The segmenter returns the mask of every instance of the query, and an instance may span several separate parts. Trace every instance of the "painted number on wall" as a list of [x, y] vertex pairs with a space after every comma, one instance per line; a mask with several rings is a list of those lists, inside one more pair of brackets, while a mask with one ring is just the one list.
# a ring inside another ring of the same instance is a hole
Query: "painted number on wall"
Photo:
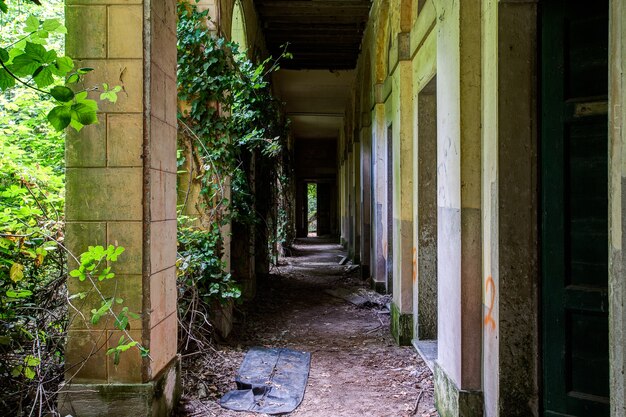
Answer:
[[492, 331], [496, 329], [496, 322], [493, 316], [493, 310], [495, 302], [496, 292], [495, 282], [491, 276], [489, 276], [486, 281], [485, 285], [485, 289], [486, 295], [491, 297], [487, 306], [488, 310], [484, 320], [484, 325], [487, 327], [491, 327]]

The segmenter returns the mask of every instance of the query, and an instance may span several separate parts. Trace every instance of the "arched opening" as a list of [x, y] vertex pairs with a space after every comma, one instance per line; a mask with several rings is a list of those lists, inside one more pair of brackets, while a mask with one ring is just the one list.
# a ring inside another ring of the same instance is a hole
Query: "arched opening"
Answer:
[[247, 36], [246, 31], [246, 25], [243, 11], [243, 7], [240, 0], [235, 1], [233, 6], [232, 21], [231, 36], [231, 40], [239, 45], [239, 52], [247, 52], [248, 48]]

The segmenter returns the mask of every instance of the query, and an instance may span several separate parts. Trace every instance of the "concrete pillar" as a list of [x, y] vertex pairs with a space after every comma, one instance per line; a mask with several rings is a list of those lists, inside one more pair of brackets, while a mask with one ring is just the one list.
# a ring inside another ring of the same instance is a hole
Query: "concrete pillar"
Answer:
[[386, 266], [385, 235], [386, 225], [384, 209], [386, 198], [385, 174], [386, 170], [385, 166], [386, 156], [386, 127], [384, 121], [384, 103], [378, 102], [374, 107], [373, 114], [374, 122], [372, 126], [373, 138], [373, 197], [374, 203], [372, 236], [374, 241], [373, 246], [374, 250], [372, 256], [372, 284], [375, 289], [380, 292], [386, 292], [387, 288], [386, 281]]
[[363, 279], [369, 279], [370, 275], [371, 255], [371, 212], [372, 200], [371, 191], [372, 187], [371, 172], [372, 148], [371, 123], [367, 119], [368, 123], [361, 130], [361, 179], [360, 183], [361, 217], [361, 244], [360, 248], [361, 270]]
[[413, 301], [413, 151], [413, 123], [412, 66], [410, 60], [404, 58], [398, 62], [396, 70], [392, 75], [393, 87], [392, 91], [393, 125], [392, 151], [393, 156], [393, 298], [391, 316], [391, 329], [396, 342], [401, 345], [410, 345], [413, 337], [413, 321], [412, 317]]
[[[67, 53], [76, 59], [76, 67], [95, 67], [85, 82], [88, 86], [103, 82], [124, 87], [116, 104], [101, 104], [100, 125], [86, 127], [79, 133], [69, 133], [67, 141], [66, 245], [75, 255], [85, 251], [89, 245], [120, 245], [127, 249], [112, 267], [117, 277], [97, 284], [104, 297], [119, 297], [130, 310], [142, 314], [140, 319], [130, 321], [126, 333], [114, 329], [113, 320], [102, 319], [98, 325], [91, 325], [91, 309], [100, 307], [100, 298], [90, 296], [74, 304], [83, 314], [72, 314], [66, 349], [66, 382], [58, 396], [61, 415], [92, 416], [166, 416], [176, 404], [179, 392], [179, 360], [177, 354], [176, 274], [176, 4], [174, 0], [161, 1], [67, 0]], [[136, 348], [121, 353], [119, 365], [105, 352], [116, 345], [122, 335], [133, 338], [150, 351], [150, 358], [142, 358]], [[92, 285], [70, 278], [68, 288], [71, 294], [89, 290]]]
[[414, 156], [415, 168], [413, 173], [414, 213], [413, 295], [413, 308], [414, 338], [421, 340], [437, 340], [437, 173], [437, 127], [436, 78], [432, 78], [421, 90], [417, 96], [416, 127], [416, 142], [414, 146]]
[[483, 112], [482, 198], [483, 286], [483, 383], [485, 416], [519, 416], [538, 415], [539, 353], [537, 288], [538, 284], [537, 191], [537, 128], [536, 123], [537, 15], [535, 2], [494, 1], [483, 2], [483, 78], [482, 82]]
[[626, 101], [626, 72], [624, 61], [626, 54], [626, 2], [622, 0], [610, 1], [609, 62], [609, 210], [609, 334], [611, 416], [616, 417], [626, 415], [626, 268], [625, 264], [626, 260], [624, 239], [626, 235], [626, 203], [624, 199], [626, 186], [626, 129], [626, 113], [624, 109]]
[[[360, 255], [361, 253], [361, 192], [361, 145], [356, 136], [352, 146], [352, 175], [351, 190], [353, 206], [352, 207], [353, 212], [351, 217], [353, 246], [353, 261], [356, 265], [361, 263]], [[358, 134], [356, 130], [354, 134]]]
[[442, 415], [482, 416], [481, 371], [482, 305], [481, 228], [481, 2], [464, 1], [451, 3], [438, 13], [437, 54], [438, 180], [438, 347], [438, 359], [435, 366], [436, 403]]
[[347, 245], [348, 257], [353, 260], [355, 255], [355, 229], [354, 218], [355, 214], [354, 177], [354, 154], [351, 142], [348, 146], [349, 149], [347, 158], [346, 169], [346, 200], [347, 204], [346, 220], [347, 232], [348, 240]]

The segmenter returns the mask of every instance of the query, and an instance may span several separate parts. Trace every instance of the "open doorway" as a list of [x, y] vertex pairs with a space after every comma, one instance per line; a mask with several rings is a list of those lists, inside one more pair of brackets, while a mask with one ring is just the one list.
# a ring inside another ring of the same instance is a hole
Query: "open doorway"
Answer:
[[318, 188], [316, 183], [308, 183], [307, 186], [307, 237], [318, 237], [318, 223], [317, 219], [318, 215], [318, 192]]
[[386, 249], [387, 253], [386, 264], [387, 286], [387, 293], [393, 294], [393, 148], [392, 144], [393, 136], [393, 130], [391, 125], [389, 125], [387, 131], [387, 183], [386, 189], [387, 193], [387, 236]]
[[438, 285], [437, 280], [437, 117], [436, 76], [426, 84], [418, 94], [417, 107], [417, 147], [416, 152], [417, 170], [415, 180], [414, 189], [418, 196], [414, 213], [415, 231], [414, 239], [413, 270], [414, 283], [413, 288], [413, 332], [415, 339], [413, 343], [422, 356], [431, 367], [437, 356], [437, 302], [438, 298], [437, 289]]

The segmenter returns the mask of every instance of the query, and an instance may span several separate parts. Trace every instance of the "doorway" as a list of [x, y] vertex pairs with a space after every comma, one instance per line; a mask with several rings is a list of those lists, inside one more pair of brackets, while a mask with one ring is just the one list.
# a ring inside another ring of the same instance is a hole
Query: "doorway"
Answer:
[[393, 223], [393, 147], [392, 143], [393, 137], [393, 130], [391, 124], [387, 130], [387, 201], [387, 244], [386, 251], [387, 255], [386, 260], [387, 289], [387, 293], [393, 294]]
[[306, 218], [307, 220], [307, 237], [314, 237], [318, 236], [318, 191], [317, 193], [318, 188], [316, 183], [307, 183], [307, 212]]

